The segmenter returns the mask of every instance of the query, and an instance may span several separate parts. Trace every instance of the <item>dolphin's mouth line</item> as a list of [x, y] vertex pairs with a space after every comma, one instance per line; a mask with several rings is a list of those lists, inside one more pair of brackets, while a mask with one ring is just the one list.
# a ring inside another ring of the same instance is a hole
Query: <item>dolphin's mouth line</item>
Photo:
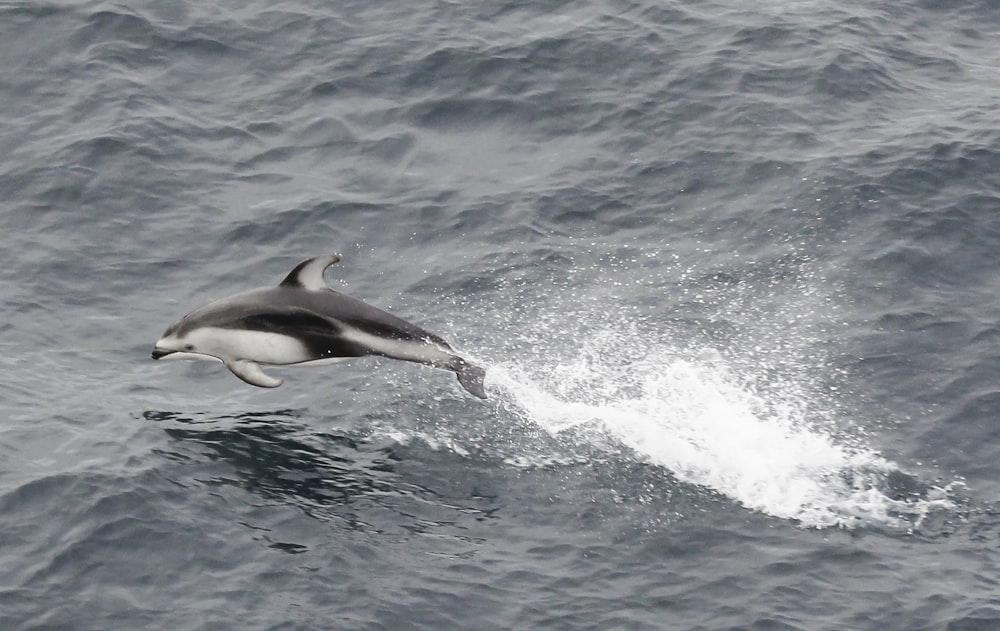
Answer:
[[162, 349], [155, 347], [154, 348], [151, 355], [153, 360], [157, 360], [167, 356], [178, 351]]

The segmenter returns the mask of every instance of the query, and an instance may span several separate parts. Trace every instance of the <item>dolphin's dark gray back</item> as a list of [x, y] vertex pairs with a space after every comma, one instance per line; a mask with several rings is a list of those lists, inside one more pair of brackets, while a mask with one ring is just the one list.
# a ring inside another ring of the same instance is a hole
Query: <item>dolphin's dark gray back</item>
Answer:
[[301, 324], [309, 328], [315, 328], [316, 322], [310, 322], [305, 312], [343, 322], [373, 335], [403, 340], [430, 341], [450, 350], [450, 346], [444, 339], [409, 322], [357, 299], [330, 289], [320, 290], [307, 290], [296, 287], [279, 286], [253, 290], [215, 301], [188, 314], [166, 333], [183, 334], [194, 327], [213, 326], [224, 328], [258, 328], [250, 325], [269, 314], [287, 314], [301, 311], [303, 316]]

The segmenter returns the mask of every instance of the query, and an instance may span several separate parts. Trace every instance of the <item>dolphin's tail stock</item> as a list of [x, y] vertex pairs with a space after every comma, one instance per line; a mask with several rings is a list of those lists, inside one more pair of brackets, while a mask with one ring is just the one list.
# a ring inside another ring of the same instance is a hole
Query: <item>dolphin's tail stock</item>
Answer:
[[456, 373], [459, 381], [463, 388], [471, 394], [482, 399], [487, 399], [484, 382], [486, 371], [481, 367], [471, 363], [456, 355], [447, 368]]

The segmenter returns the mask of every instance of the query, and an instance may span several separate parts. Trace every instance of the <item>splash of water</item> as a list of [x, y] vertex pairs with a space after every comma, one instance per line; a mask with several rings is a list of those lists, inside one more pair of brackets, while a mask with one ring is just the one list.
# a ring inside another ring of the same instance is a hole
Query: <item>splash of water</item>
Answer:
[[662, 348], [649, 348], [634, 362], [635, 349], [622, 350], [620, 334], [608, 332], [592, 336], [573, 360], [528, 371], [510, 363], [490, 368], [487, 380], [508, 409], [556, 436], [588, 434], [615, 440], [641, 458], [669, 469], [679, 480], [711, 489], [755, 511], [796, 521], [806, 527], [851, 527], [867, 525], [910, 529], [932, 510], [949, 507], [948, 491], [925, 487], [873, 449], [838, 441], [833, 431], [810, 421], [809, 398], [791, 385], [760, 392], [746, 383], [718, 354], [689, 358]]

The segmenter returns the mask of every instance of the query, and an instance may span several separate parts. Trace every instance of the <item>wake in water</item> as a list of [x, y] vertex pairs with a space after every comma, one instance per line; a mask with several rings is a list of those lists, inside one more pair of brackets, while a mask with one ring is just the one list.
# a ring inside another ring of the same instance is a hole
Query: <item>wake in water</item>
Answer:
[[669, 469], [680, 480], [714, 490], [751, 509], [816, 528], [870, 526], [913, 529], [930, 513], [953, 509], [948, 490], [924, 485], [870, 448], [842, 444], [832, 430], [811, 422], [808, 397], [791, 386], [758, 393], [717, 353], [709, 351], [690, 358], [657, 346], [640, 349], [621, 332], [607, 331], [592, 334], [569, 362], [534, 367], [529, 371], [511, 363], [492, 367], [486, 381], [508, 410], [554, 435], [593, 436], [595, 444], [610, 438], [631, 450], [640, 458]]

